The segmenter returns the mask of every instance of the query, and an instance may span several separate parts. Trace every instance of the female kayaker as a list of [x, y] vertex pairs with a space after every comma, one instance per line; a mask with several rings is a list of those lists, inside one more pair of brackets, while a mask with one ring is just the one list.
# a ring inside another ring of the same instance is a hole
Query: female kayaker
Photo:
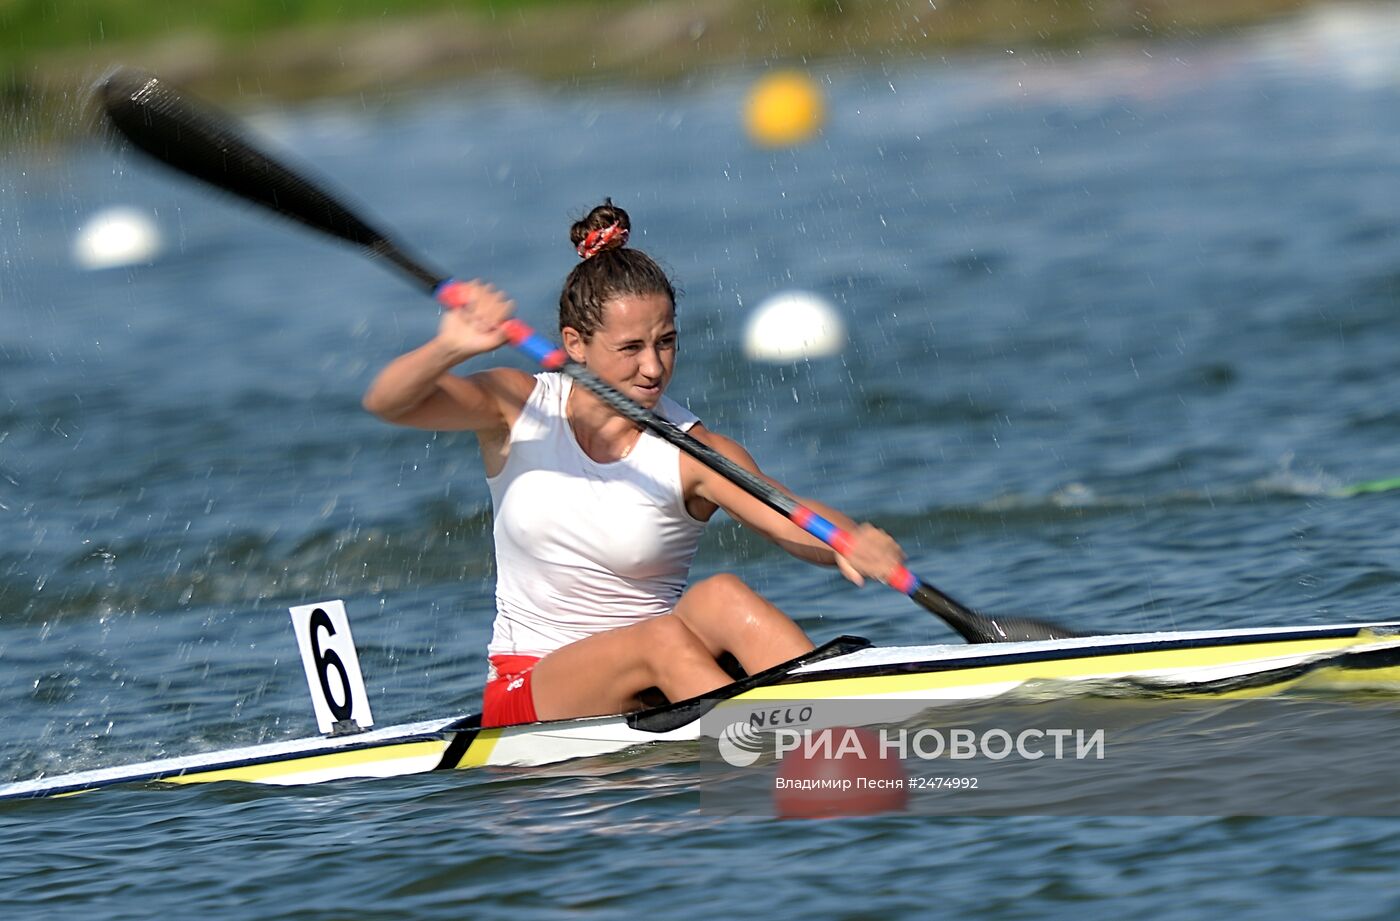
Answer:
[[[853, 583], [890, 574], [903, 560], [903, 551], [888, 534], [806, 499], [800, 501], [854, 534], [854, 547], [843, 557], [686, 454], [612, 411], [562, 373], [495, 368], [463, 376], [450, 373], [458, 364], [506, 344], [501, 325], [513, 313], [513, 302], [489, 283], [471, 282], [455, 289], [459, 306], [444, 313], [434, 339], [394, 360], [378, 375], [363, 398], [366, 409], [391, 423], [433, 430], [468, 430], [476, 432], [494, 507], [497, 601], [482, 719], [486, 726], [626, 712], [642, 705], [638, 695], [656, 687], [671, 701], [702, 695], [731, 681], [716, 659], [728, 652], [750, 674], [810, 651], [812, 642], [793, 621], [734, 575], [720, 574], [688, 586], [689, 569], [703, 529], [719, 508], [808, 563], [837, 566]], [[762, 475], [750, 454], [738, 443], [701, 425], [697, 417], [665, 395], [678, 354], [674, 286], [647, 254], [626, 246], [631, 227], [627, 212], [607, 201], [571, 227], [571, 240], [582, 260], [568, 276], [560, 297], [559, 328], [566, 353], [611, 386], [753, 473]]]

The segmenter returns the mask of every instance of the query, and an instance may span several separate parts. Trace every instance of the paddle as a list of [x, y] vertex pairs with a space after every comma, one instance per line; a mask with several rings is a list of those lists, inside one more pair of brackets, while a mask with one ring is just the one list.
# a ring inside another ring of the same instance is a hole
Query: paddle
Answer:
[[[189, 99], [152, 74], [121, 67], [99, 82], [94, 92], [109, 123], [135, 147], [168, 166], [301, 224], [358, 246], [366, 255], [385, 259], [450, 309], [456, 280], [423, 264], [366, 222], [322, 186], [249, 144], [231, 119]], [[517, 318], [503, 325], [512, 345], [548, 369], [561, 371], [622, 415], [708, 466], [840, 553], [850, 549], [851, 535], [612, 388]], [[1078, 635], [1057, 626], [1027, 618], [989, 617], [978, 614], [901, 567], [886, 581], [938, 616], [971, 643], [1065, 638]]]

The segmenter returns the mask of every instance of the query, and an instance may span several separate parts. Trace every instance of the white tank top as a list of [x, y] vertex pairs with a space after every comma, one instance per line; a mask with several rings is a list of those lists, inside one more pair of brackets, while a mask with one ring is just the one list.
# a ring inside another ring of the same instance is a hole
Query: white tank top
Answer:
[[[625, 459], [599, 464], [582, 450], [564, 413], [573, 381], [558, 372], [536, 374], [536, 384], [511, 431], [507, 462], [500, 473], [487, 479], [494, 505], [494, 535], [497, 570], [497, 614], [487, 654], [544, 655], [587, 636], [670, 612], [682, 595], [705, 522], [690, 517], [683, 500], [678, 449], [645, 430]], [[700, 420], [664, 395], [655, 412], [686, 431]]]

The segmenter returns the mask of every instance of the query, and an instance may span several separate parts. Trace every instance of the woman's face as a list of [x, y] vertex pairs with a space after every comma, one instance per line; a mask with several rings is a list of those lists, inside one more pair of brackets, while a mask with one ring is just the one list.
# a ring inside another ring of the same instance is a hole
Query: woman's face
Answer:
[[634, 401], [649, 409], [654, 408], [668, 385], [674, 370], [677, 342], [673, 303], [664, 293], [641, 295], [623, 295], [611, 299], [604, 304], [602, 325], [586, 344], [575, 328], [567, 327], [562, 331], [565, 347], [571, 358], [585, 365], [603, 380]]

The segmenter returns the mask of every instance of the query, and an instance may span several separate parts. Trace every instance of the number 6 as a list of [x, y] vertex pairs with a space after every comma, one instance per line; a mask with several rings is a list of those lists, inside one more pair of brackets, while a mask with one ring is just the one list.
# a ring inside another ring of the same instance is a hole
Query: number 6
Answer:
[[[353, 710], [353, 699], [349, 674], [342, 660], [334, 649], [322, 650], [320, 643], [320, 630], [324, 629], [328, 636], [334, 637], [336, 632], [329, 614], [320, 606], [313, 611], [309, 624], [312, 655], [317, 664], [317, 671], [323, 696], [337, 722], [349, 719]], [[329, 672], [332, 668], [338, 673], [340, 686], [343, 690], [344, 703], [337, 703], [329, 682]]]

